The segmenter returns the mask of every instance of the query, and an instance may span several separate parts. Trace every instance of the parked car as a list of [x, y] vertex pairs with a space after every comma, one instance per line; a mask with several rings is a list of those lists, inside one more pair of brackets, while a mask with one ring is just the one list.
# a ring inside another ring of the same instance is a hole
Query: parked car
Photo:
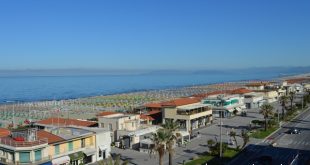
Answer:
[[294, 129], [291, 129], [286, 133], [291, 134], [301, 134], [301, 131], [296, 128], [292, 128]]

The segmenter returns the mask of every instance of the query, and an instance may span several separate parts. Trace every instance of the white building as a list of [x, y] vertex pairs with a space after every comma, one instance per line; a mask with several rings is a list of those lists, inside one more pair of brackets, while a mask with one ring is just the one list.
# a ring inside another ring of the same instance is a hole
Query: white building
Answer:
[[248, 93], [244, 94], [244, 101], [246, 109], [249, 109], [258, 108], [265, 102], [267, 102], [264, 99], [264, 95], [262, 93], [250, 92], [252, 93]]
[[220, 112], [222, 115], [222, 117], [228, 117], [241, 113], [243, 109], [245, 109], [244, 101], [244, 97], [240, 95], [227, 95], [229, 96], [221, 95], [216, 95], [218, 96], [214, 96], [208, 97], [203, 100], [202, 99], [203, 104], [210, 105], [212, 109], [214, 118], [215, 117], [220, 117]]

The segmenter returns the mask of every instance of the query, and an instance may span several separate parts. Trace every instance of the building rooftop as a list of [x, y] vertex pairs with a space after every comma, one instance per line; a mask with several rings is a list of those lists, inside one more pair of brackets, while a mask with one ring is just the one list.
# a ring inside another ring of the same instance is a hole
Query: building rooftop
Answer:
[[231, 89], [230, 94], [244, 94], [252, 92], [251, 90], [244, 88], [237, 88], [239, 89], [232, 90]]
[[178, 107], [178, 110], [188, 110], [195, 109], [199, 108], [208, 107], [208, 105], [200, 103], [196, 103], [196, 104], [187, 105], [181, 106]]
[[144, 107], [153, 108], [161, 108], [162, 106], [162, 104], [160, 103], [149, 103], [144, 105], [146, 106]]
[[55, 135], [49, 132], [43, 130], [39, 130], [38, 132], [37, 130], [37, 137], [40, 139], [47, 139], [49, 144], [55, 143], [63, 141], [65, 141], [65, 139], [60, 137], [60, 136]]
[[191, 104], [197, 103], [201, 101], [199, 98], [195, 97], [189, 97], [185, 98], [181, 98], [165, 102], [162, 103], [163, 106], [175, 107], [180, 106]]
[[63, 126], [67, 126], [71, 125], [78, 126], [89, 127], [97, 125], [97, 122], [91, 121], [82, 120], [74, 119], [58, 118], [50, 118], [36, 122], [36, 124], [41, 125], [46, 125]]
[[88, 130], [79, 128], [71, 127], [58, 127], [53, 129], [52, 129], [50, 133], [51, 133], [64, 139], [67, 140], [83, 136], [85, 136], [93, 134], [93, 132]]
[[147, 120], [151, 121], [155, 120], [153, 117], [142, 114], [140, 115], [140, 119], [145, 120]]
[[110, 111], [106, 111], [102, 112], [96, 115], [99, 116], [107, 116], [115, 114], [119, 114], [121, 113]]

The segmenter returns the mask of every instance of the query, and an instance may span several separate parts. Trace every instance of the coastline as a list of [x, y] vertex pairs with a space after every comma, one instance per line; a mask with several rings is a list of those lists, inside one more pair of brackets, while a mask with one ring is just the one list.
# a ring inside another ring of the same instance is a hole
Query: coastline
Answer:
[[[215, 83], [178, 87], [162, 89], [134, 91], [124, 92], [115, 94], [91, 96], [72, 99], [49, 100], [41, 101], [22, 102], [2, 104], [0, 106], [0, 120], [11, 122], [12, 120], [12, 113], [17, 114], [15, 118], [18, 122], [22, 122], [26, 119], [34, 120], [38, 120], [49, 117], [62, 117], [83, 119], [86, 120], [94, 117], [101, 111], [127, 111], [131, 110], [135, 107], [140, 106], [147, 103], [165, 101], [181, 97], [188, 97], [197, 94], [205, 93], [222, 90], [230, 90], [243, 87], [247, 83], [251, 82], [266, 81], [266, 80], [239, 80], [239, 81]], [[288, 79], [304, 77], [309, 77], [310, 73], [302, 74], [274, 78], [267, 80], [268, 81]]]

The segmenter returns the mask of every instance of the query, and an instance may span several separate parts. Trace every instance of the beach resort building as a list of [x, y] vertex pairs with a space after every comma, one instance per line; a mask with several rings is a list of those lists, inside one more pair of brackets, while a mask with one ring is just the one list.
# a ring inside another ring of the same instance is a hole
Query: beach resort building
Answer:
[[40, 139], [47, 139], [48, 145], [48, 154], [52, 160], [52, 164], [62, 164], [66, 165], [68, 164], [73, 165], [86, 164], [93, 163], [106, 158], [110, 156], [110, 150], [111, 152], [110, 145], [111, 142], [110, 137], [110, 132], [103, 129], [94, 128], [90, 128], [86, 129], [85, 128], [69, 127], [56, 127], [48, 131], [44, 130], [40, 130], [36, 133]]
[[[139, 149], [139, 144], [141, 139], [142, 139], [149, 134], [150, 134], [156, 131], [156, 130], [160, 128], [159, 126], [153, 125], [148, 121], [153, 120], [148, 116], [141, 115], [137, 114], [125, 114], [113, 112], [103, 112], [97, 115], [98, 119], [99, 127], [104, 128], [105, 128], [111, 131], [111, 136], [112, 140], [118, 148], [119, 147], [126, 148]], [[146, 124], [141, 124], [141, 123], [145, 123]]]
[[277, 101], [279, 97], [279, 92], [278, 94], [277, 90], [270, 90], [266, 89], [264, 90], [256, 91], [254, 92], [261, 93], [263, 96], [263, 100], [264, 98], [265, 102], [270, 103], [276, 102]]
[[7, 131], [5, 136], [0, 137], [0, 164], [7, 165], [19, 164], [48, 165], [52, 165], [52, 159], [49, 154], [49, 150], [48, 139], [39, 137], [37, 135], [37, 129], [27, 129], [29, 130], [11, 131], [8, 136]]
[[263, 96], [265, 96], [261, 93], [251, 92], [252, 93], [248, 93], [244, 94], [244, 101], [246, 109], [249, 109], [258, 108], [266, 102], [267, 101], [265, 101]]
[[245, 109], [244, 98], [243, 96], [237, 95], [227, 95], [229, 96], [222, 95], [218, 95], [216, 96], [210, 96], [202, 100], [202, 102], [203, 104], [211, 106], [213, 112], [212, 112], [214, 117], [220, 117], [220, 113], [222, 116], [223, 117], [230, 117], [236, 114], [238, 114], [242, 112], [242, 109]]
[[35, 125], [41, 129], [49, 128], [69, 126], [86, 127], [98, 127], [98, 126], [97, 122], [91, 121], [81, 120], [77, 119], [59, 118], [46, 118], [48, 119], [41, 120], [34, 123]]
[[196, 98], [182, 98], [178, 99], [163, 103], [163, 123], [165, 123], [165, 120], [173, 120], [179, 122], [180, 126], [179, 130], [184, 130], [187, 132], [191, 131], [198, 128], [206, 126], [211, 123], [213, 119], [212, 116], [212, 111], [210, 107], [210, 106], [200, 103], [200, 100]]
[[255, 82], [253, 83], [249, 83], [245, 85], [247, 89], [252, 90], [264, 90], [265, 89], [265, 85], [266, 86], [270, 83], [264, 82]]

